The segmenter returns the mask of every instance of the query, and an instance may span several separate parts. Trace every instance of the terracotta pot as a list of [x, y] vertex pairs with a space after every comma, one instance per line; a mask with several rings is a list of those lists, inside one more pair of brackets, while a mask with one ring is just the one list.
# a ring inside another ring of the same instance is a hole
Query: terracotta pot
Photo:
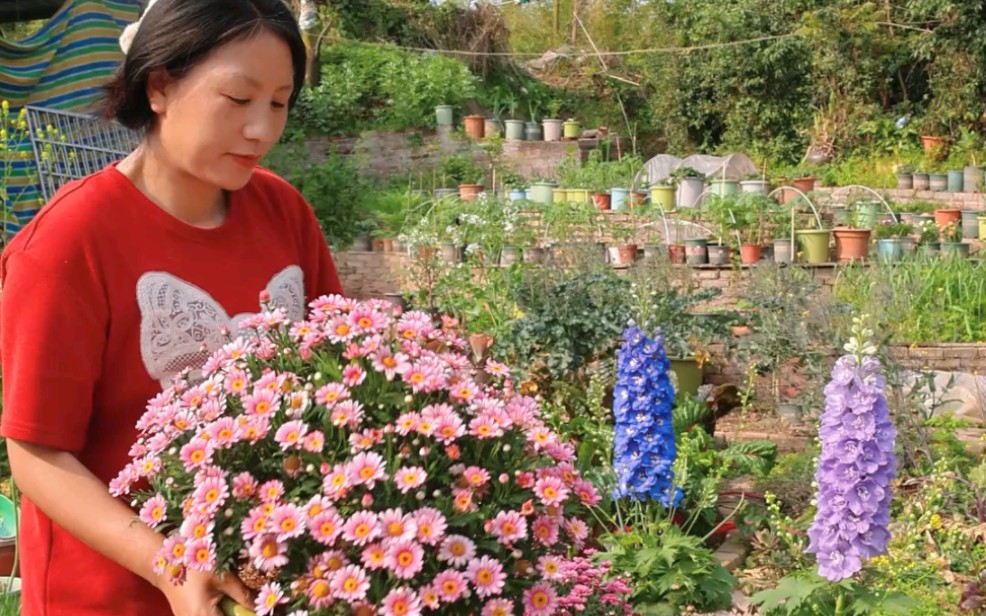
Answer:
[[473, 201], [481, 191], [482, 193], [483, 186], [480, 184], [461, 184], [459, 187], [459, 195], [462, 200], [467, 201]]
[[384, 252], [384, 240], [375, 238], [371, 240], [371, 250], [374, 252]]
[[618, 246], [618, 253], [619, 263], [622, 265], [630, 264], [637, 260], [637, 253], [638, 249], [636, 244], [629, 244]]
[[737, 337], [737, 338], [746, 336], [752, 334], [752, 329], [748, 326], [742, 325], [744, 326], [732, 326], [731, 330], [733, 337]]
[[935, 210], [934, 215], [935, 221], [938, 227], [942, 228], [951, 223], [961, 223], [961, 209], [943, 209]]
[[867, 258], [869, 251], [869, 242], [871, 233], [871, 229], [852, 229], [844, 228], [842, 229], [835, 229], [833, 233], [835, 240], [836, 260], [840, 263], [846, 263], [854, 261], [861, 261]]
[[469, 115], [464, 118], [464, 129], [467, 136], [472, 139], [477, 140], [483, 139], [485, 131], [485, 119], [483, 116], [475, 115]]
[[814, 187], [816, 182], [816, 178], [812, 177], [806, 177], [802, 178], [799, 178], [792, 181], [792, 186], [796, 188], [804, 193], [808, 193], [814, 190]]
[[422, 260], [427, 260], [433, 258], [436, 254], [437, 250], [434, 248], [417, 248], [417, 254], [418, 258]]
[[923, 135], [920, 138], [925, 153], [930, 155], [936, 159], [944, 158], [948, 150], [948, 141], [943, 137]]
[[740, 249], [741, 257], [741, 264], [748, 265], [754, 264], [760, 261], [762, 248], [760, 245], [750, 244], [742, 244]]
[[633, 209], [637, 207], [642, 207], [645, 203], [646, 198], [647, 194], [641, 191], [632, 191], [629, 196], [629, 208]]
[[686, 260], [685, 246], [680, 244], [672, 244], [668, 246], [670, 261], [674, 264], [684, 264]]
[[600, 211], [607, 211], [611, 209], [611, 195], [608, 193], [592, 193], [592, 199], [594, 204]]

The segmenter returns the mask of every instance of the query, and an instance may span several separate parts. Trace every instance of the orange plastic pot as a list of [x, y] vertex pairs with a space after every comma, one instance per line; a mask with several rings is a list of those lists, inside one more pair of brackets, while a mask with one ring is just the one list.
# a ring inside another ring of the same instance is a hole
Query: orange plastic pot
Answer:
[[741, 263], [745, 265], [750, 265], [759, 262], [761, 258], [761, 246], [754, 244], [743, 244], [740, 249]]
[[869, 242], [871, 234], [871, 229], [834, 229], [833, 233], [835, 241], [836, 260], [840, 263], [846, 263], [865, 260], [868, 256], [869, 252]]

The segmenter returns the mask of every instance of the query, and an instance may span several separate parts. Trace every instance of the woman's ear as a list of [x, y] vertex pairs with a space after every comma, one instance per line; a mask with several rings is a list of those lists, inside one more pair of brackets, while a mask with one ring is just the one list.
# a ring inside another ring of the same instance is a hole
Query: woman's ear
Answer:
[[172, 81], [164, 69], [157, 69], [148, 74], [147, 85], [147, 96], [150, 108], [156, 115], [163, 115], [167, 108], [168, 97]]

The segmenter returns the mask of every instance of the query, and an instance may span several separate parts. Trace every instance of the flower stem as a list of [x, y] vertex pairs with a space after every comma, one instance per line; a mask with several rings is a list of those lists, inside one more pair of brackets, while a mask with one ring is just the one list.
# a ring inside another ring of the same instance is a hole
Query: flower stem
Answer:
[[834, 616], [842, 616], [843, 612], [844, 604], [844, 589], [840, 588], [837, 595], [835, 610]]

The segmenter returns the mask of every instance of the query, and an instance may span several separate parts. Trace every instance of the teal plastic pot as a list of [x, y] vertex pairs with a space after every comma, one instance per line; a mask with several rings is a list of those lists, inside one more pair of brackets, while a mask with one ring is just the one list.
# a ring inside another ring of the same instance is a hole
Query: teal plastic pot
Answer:
[[940, 246], [941, 255], [946, 256], [967, 258], [970, 254], [970, 244], [958, 242], [942, 242]]
[[519, 189], [511, 189], [509, 193], [509, 197], [511, 201], [517, 201], [522, 200], [527, 198], [527, 194], [525, 190]]
[[628, 209], [629, 190], [625, 188], [611, 188], [611, 210], [616, 211], [624, 211]]
[[933, 192], [943, 192], [947, 190], [948, 186], [948, 175], [940, 173], [929, 173], [929, 189]]
[[529, 141], [541, 141], [543, 133], [540, 124], [536, 122], [527, 122], [525, 125], [525, 138]]
[[964, 180], [963, 175], [963, 171], [959, 170], [950, 170], [947, 174], [947, 191], [952, 193], [963, 192], [963, 186]]
[[535, 182], [530, 189], [530, 199], [535, 202], [545, 204], [552, 204], [554, 201], [554, 192], [556, 185], [550, 182]]
[[689, 239], [684, 241], [686, 258], [686, 263], [690, 265], [704, 265], [708, 263], [707, 240], [703, 238], [698, 239]]
[[436, 119], [437, 126], [452, 126], [454, 122], [454, 108], [450, 105], [440, 105], [435, 107]]
[[963, 237], [967, 239], [979, 239], [979, 223], [978, 218], [981, 212], [973, 210], [963, 210], [961, 213], [961, 222]]
[[740, 189], [738, 181], [725, 179], [711, 179], [708, 184], [710, 193], [722, 197], [738, 194]]
[[903, 241], [900, 239], [879, 239], [877, 242], [877, 255], [879, 259], [886, 261], [898, 261], [902, 258], [903, 252]]
[[525, 140], [525, 123], [520, 120], [505, 120], [505, 138], [508, 140]]
[[928, 190], [930, 186], [930, 181], [929, 174], [925, 173], [914, 173], [912, 176], [912, 188], [915, 190]]

